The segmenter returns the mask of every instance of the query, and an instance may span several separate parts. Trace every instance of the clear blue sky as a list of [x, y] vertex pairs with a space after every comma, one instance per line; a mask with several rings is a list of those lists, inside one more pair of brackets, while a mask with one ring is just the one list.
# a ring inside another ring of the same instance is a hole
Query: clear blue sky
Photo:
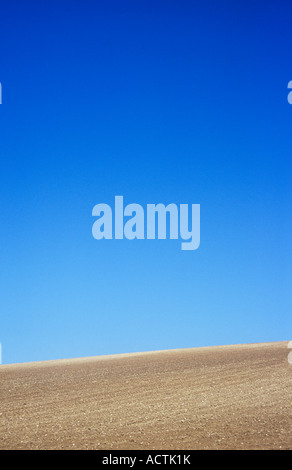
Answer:
[[[1, 291], [0, 332], [4, 363], [23, 362], [140, 351], [292, 339], [291, 300], [292, 270], [291, 234], [292, 107], [287, 100], [287, 84], [292, 78], [291, 53], [291, 3], [250, 1], [86, 1], [14, 2], [1, 2], [0, 54], [0, 79], [3, 89], [3, 103], [0, 107], [0, 198], [1, 216], [0, 287]], [[201, 204], [201, 244], [197, 251], [182, 251], [177, 240], [95, 240], [92, 235], [92, 207], [99, 203], [113, 204], [115, 195], [123, 195], [126, 203], [197, 203]]]

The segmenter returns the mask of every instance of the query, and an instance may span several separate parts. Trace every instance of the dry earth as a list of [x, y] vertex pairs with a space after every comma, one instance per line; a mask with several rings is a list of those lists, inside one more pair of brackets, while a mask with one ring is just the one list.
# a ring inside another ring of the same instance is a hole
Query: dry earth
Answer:
[[291, 404], [292, 382], [292, 365], [288, 363], [287, 342], [268, 343], [200, 348], [66, 360], [0, 366], [0, 449], [135, 449], [154, 450], [231, 449], [292, 449], [292, 415]]

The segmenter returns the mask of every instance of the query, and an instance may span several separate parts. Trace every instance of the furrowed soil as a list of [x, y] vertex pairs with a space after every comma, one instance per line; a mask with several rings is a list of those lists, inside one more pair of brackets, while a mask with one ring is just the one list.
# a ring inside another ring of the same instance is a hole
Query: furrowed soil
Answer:
[[93, 357], [88, 358], [6, 365], [0, 366], [0, 449], [64, 449], [153, 450], [232, 449], [292, 449], [292, 365], [288, 363], [288, 342], [277, 342], [187, 349]]

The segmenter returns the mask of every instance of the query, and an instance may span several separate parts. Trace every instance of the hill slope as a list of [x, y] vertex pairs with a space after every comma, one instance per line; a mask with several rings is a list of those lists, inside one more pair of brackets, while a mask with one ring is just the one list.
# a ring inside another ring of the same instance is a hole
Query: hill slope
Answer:
[[163, 351], [22, 364], [0, 366], [0, 449], [143, 449], [147, 450], [224, 449], [292, 449], [291, 425], [292, 365], [288, 364], [287, 342], [279, 342]]

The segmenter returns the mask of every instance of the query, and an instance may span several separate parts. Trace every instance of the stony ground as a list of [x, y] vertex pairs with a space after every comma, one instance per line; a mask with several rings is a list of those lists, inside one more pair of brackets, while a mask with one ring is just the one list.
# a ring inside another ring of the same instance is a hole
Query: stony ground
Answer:
[[0, 449], [135, 449], [154, 450], [229, 449], [292, 449], [292, 365], [288, 363], [287, 342], [200, 348], [180, 350], [33, 363], [0, 366]]

